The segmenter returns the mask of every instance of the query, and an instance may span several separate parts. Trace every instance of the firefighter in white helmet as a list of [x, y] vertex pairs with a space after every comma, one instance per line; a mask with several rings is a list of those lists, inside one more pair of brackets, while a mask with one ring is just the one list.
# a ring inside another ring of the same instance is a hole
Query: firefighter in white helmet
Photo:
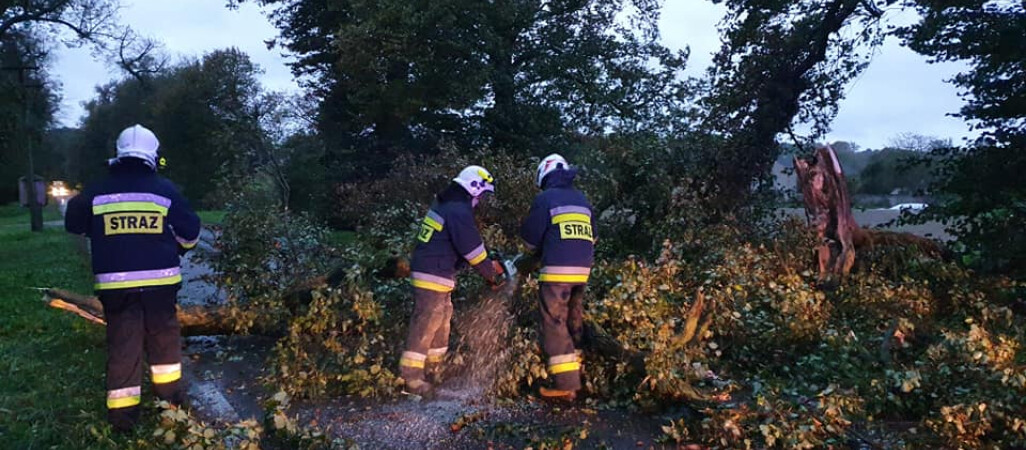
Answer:
[[141, 398], [144, 352], [151, 373], [153, 390], [158, 398], [177, 405], [183, 401], [180, 330], [176, 314], [176, 295], [181, 283], [180, 255], [197, 245], [200, 231], [200, 220], [171, 182], [157, 174], [159, 141], [151, 131], [137, 124], [124, 130], [118, 137], [115, 158], [109, 161], [109, 177], [87, 187], [69, 202], [65, 218], [67, 232], [86, 236], [91, 240], [92, 266], [95, 276], [95, 289], [102, 304], [107, 324], [107, 365], [106, 376], [108, 420], [117, 431], [130, 431], [139, 419]]
[[[541, 270], [539, 277], [542, 324], [541, 334], [542, 346], [548, 358], [546, 366], [553, 386], [540, 388], [543, 398], [572, 402], [581, 386], [581, 364], [579, 352], [583, 333], [583, 298], [593, 261], [595, 236], [592, 220], [592, 208], [586, 197], [572, 185], [576, 172], [560, 154], [552, 154], [543, 159], [537, 167], [536, 185], [543, 190], [536, 197], [521, 229], [521, 237], [529, 248], [535, 251], [535, 255], [526, 259], [540, 262]], [[520, 267], [526, 272], [533, 270], [528, 263]]]
[[400, 360], [400, 370], [408, 392], [420, 395], [431, 395], [434, 386], [424, 378], [426, 370], [437, 371], [447, 352], [453, 308], [451, 301], [451, 293], [455, 286], [455, 274], [464, 266], [471, 266], [489, 283], [496, 287], [505, 281], [504, 270], [499, 262], [490, 259], [474, 220], [473, 212], [482, 197], [495, 192], [494, 178], [484, 167], [473, 165], [464, 168], [436, 198], [423, 220], [417, 236], [417, 244], [412, 256], [411, 266], [415, 305], [405, 349]]

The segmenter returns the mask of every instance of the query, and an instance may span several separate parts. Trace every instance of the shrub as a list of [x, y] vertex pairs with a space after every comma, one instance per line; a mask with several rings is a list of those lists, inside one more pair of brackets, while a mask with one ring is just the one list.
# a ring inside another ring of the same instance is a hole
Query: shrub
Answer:
[[221, 254], [214, 261], [214, 268], [219, 274], [218, 281], [233, 307], [230, 311], [237, 332], [245, 332], [255, 325], [272, 325], [291, 315], [285, 294], [315, 276], [325, 274], [339, 254], [324, 244], [328, 234], [327, 229], [317, 225], [307, 216], [284, 211], [272, 193], [256, 184], [236, 193], [227, 207], [222, 233], [217, 244]]
[[[405, 335], [399, 322], [385, 322], [382, 306], [374, 300], [374, 295], [360, 284], [356, 276], [350, 275], [342, 288], [321, 288], [312, 292], [312, 299], [302, 312], [289, 322], [286, 336], [280, 339], [275, 346], [270, 379], [282, 390], [292, 396], [313, 397], [328, 395], [356, 395], [362, 397], [392, 396], [401, 385], [401, 381], [393, 371], [397, 360], [396, 337]], [[351, 273], [357, 274], [361, 272], [354, 267]]]

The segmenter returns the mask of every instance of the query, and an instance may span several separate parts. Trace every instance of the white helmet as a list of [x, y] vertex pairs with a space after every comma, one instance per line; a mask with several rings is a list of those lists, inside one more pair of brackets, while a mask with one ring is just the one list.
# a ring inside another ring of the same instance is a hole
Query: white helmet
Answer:
[[570, 167], [565, 158], [558, 154], [553, 153], [543, 159], [538, 165], [537, 172], [536, 185], [540, 188], [542, 187], [545, 177], [552, 172], [559, 169], [569, 169]]
[[139, 158], [145, 162], [152, 168], [156, 168], [157, 156], [157, 151], [159, 147], [159, 142], [154, 133], [148, 129], [142, 126], [137, 124], [123, 130], [120, 134], [117, 140], [117, 159], [128, 157]]
[[461, 186], [475, 199], [487, 192], [495, 192], [494, 185], [494, 180], [491, 174], [481, 166], [471, 165], [463, 169], [456, 178], [452, 180]]

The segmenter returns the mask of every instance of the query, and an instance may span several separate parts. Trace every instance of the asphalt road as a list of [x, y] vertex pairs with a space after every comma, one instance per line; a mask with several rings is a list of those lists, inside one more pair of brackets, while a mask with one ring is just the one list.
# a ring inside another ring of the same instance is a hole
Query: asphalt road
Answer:
[[[887, 209], [853, 209], [853, 215], [857, 223], [862, 226], [868, 228], [876, 228], [894, 231], [911, 233], [920, 236], [945, 241], [949, 241], [953, 239], [951, 235], [944, 231], [944, 225], [938, 222], [932, 222], [920, 225], [886, 226], [889, 222], [893, 221], [899, 217], [900, 213], [899, 211]], [[805, 213], [804, 209], [796, 208], [783, 208], [782, 211], [788, 214], [794, 215], [798, 217], [805, 218]]]

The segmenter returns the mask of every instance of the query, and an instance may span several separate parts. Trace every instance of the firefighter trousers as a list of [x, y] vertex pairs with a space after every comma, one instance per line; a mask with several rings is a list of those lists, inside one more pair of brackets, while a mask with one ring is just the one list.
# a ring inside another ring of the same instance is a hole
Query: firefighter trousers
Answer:
[[555, 389], [567, 391], [575, 391], [581, 388], [581, 378], [580, 373], [581, 365], [578, 353], [583, 337], [583, 300], [586, 284], [541, 283], [539, 289], [540, 295], [541, 329], [542, 347], [548, 358], [547, 363], [548, 374], [553, 381]]
[[184, 401], [181, 383], [181, 349], [180, 328], [176, 314], [176, 299], [178, 286], [137, 291], [100, 291], [99, 296], [107, 323], [106, 333], [108, 354], [106, 377], [108, 420], [117, 430], [130, 430], [139, 419], [143, 370], [142, 358], [145, 351], [151, 374], [154, 392], [158, 398], [177, 405]]
[[417, 388], [425, 383], [425, 368], [437, 368], [444, 359], [448, 346], [453, 308], [450, 292], [438, 292], [414, 287], [414, 310], [409, 329], [405, 350], [400, 359], [400, 372], [408, 387]]

